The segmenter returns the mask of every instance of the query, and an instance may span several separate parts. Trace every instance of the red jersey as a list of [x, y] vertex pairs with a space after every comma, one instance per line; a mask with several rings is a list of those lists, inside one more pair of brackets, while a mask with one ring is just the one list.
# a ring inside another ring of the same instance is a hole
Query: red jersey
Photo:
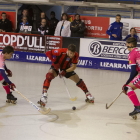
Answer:
[[[73, 58], [68, 57], [67, 52], [68, 49], [67, 48], [63, 48], [61, 49], [55, 49], [51, 51], [51, 53], [53, 57], [54, 61], [53, 62], [61, 64], [60, 65], [60, 69], [63, 70], [68, 69], [71, 65], [72, 64], [77, 64], [79, 59], [79, 56], [77, 52], [75, 52], [75, 54]], [[55, 63], [51, 64], [54, 65], [54, 64]]]

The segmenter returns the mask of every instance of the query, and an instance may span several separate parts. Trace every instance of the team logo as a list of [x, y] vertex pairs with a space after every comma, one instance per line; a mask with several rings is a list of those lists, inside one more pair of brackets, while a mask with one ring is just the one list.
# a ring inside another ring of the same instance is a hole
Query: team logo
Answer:
[[71, 58], [67, 58], [66, 61], [69, 61], [70, 59]]
[[102, 48], [100, 43], [98, 42], [94, 42], [90, 44], [89, 47], [89, 51], [91, 55], [98, 56], [101, 52]]

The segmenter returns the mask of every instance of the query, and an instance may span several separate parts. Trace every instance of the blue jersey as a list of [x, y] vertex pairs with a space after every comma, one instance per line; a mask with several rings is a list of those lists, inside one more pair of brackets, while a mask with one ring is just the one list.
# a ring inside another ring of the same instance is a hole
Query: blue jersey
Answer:
[[[123, 24], [124, 23], [120, 22], [119, 23], [115, 21], [114, 23], [110, 24], [110, 25], [107, 31], [105, 32], [110, 36], [110, 40], [116, 40], [121, 41], [122, 39], [122, 34]], [[116, 34], [117, 36], [117, 38], [113, 37], [112, 34]]]
[[[127, 35], [125, 39], [122, 41], [126, 41], [129, 37], [130, 39], [131, 35], [132, 34]], [[137, 43], [139, 41], [139, 37], [136, 35], [133, 36], [133, 37], [137, 39]]]

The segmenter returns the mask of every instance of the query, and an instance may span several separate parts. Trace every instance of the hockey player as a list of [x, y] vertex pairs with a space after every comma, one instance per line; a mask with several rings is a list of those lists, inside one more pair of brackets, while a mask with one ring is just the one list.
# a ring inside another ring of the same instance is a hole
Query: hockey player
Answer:
[[129, 65], [131, 66], [131, 71], [129, 79], [127, 81], [122, 88], [124, 92], [130, 99], [134, 105], [134, 107], [135, 107], [133, 112], [129, 113], [129, 116], [134, 116], [139, 113], [140, 113], [140, 103], [138, 99], [136, 94], [135, 94], [134, 90], [138, 88], [140, 89], [140, 49], [136, 48], [137, 44], [137, 39], [133, 37], [131, 37], [126, 40], [126, 44], [128, 49], [129, 52], [130, 50], [130, 53], [128, 57], [129, 61]]
[[[16, 103], [17, 98], [16, 98], [12, 95], [12, 91], [11, 93], [10, 90], [11, 88], [13, 91], [16, 86], [9, 80], [8, 76], [11, 77], [12, 77], [12, 72], [8, 69], [7, 68], [5, 64], [5, 60], [8, 59], [10, 59], [11, 58], [13, 53], [14, 53], [14, 48], [11, 46], [7, 46], [2, 50], [4, 51], [0, 52], [0, 82], [2, 83], [3, 87], [5, 90], [7, 94], [7, 101], [8, 103], [13, 102], [11, 103]], [[5, 72], [5, 70], [7, 72], [7, 76]]]
[[[88, 102], [94, 103], [94, 98], [88, 90], [83, 80], [81, 79], [79, 79], [79, 77], [74, 71], [76, 68], [79, 58], [79, 56], [77, 52], [76, 51], [76, 46], [72, 44], [71, 43], [68, 47], [68, 50], [67, 48], [59, 49], [55, 49], [51, 51], [46, 52], [47, 57], [53, 62], [51, 67], [46, 75], [46, 78], [43, 85], [43, 94], [39, 102], [41, 105], [45, 106], [45, 105], [47, 102], [47, 96], [48, 96], [47, 92], [49, 88], [52, 79], [53, 80], [58, 74], [61, 76], [59, 77], [63, 76], [70, 79], [75, 82], [78, 87], [79, 87], [85, 92], [86, 96]], [[60, 69], [60, 73], [59, 73], [59, 69]]]

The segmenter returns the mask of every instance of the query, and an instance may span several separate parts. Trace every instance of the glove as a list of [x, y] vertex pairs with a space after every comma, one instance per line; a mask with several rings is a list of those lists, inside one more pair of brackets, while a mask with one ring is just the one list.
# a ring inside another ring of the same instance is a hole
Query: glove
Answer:
[[7, 71], [7, 76], [10, 77], [12, 77], [12, 73], [8, 68], [7, 70], [6, 73]]
[[59, 63], [58, 62], [57, 64], [54, 64], [54, 67], [57, 71], [60, 67]]
[[64, 70], [63, 69], [60, 73], [61, 76], [65, 76], [66, 75], [66, 71]]
[[10, 90], [11, 88], [14, 92], [14, 88], [16, 88], [16, 87], [14, 83], [12, 83], [8, 86], [10, 86]]
[[127, 94], [125, 90], [123, 89], [127, 86], [126, 85], [125, 83], [122, 88], [123, 92], [123, 93]]

